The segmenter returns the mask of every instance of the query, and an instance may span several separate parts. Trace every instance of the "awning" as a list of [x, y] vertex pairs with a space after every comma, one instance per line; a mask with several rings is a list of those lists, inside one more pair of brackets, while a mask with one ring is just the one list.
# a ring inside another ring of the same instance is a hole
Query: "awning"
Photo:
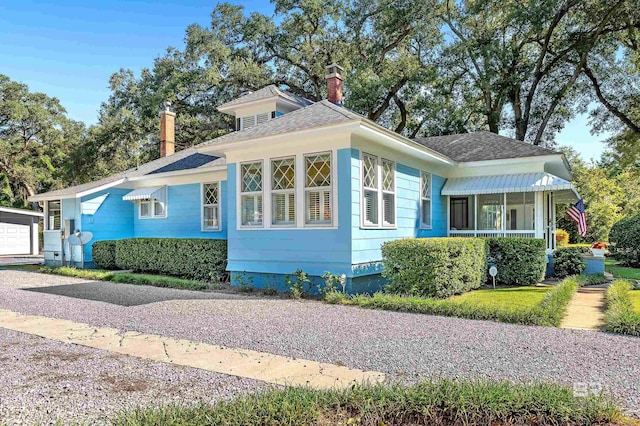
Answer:
[[573, 192], [574, 198], [578, 196], [572, 184], [568, 181], [545, 172], [538, 172], [536, 173], [508, 174], [500, 175], [471, 177], [449, 178], [442, 189], [441, 194], [454, 196], [484, 194], [525, 192], [558, 191], [566, 192], [565, 191]]
[[132, 191], [123, 196], [122, 199], [126, 201], [131, 201], [151, 199], [164, 200], [164, 192], [165, 186], [160, 186], [158, 187], [152, 187], [140, 188]]

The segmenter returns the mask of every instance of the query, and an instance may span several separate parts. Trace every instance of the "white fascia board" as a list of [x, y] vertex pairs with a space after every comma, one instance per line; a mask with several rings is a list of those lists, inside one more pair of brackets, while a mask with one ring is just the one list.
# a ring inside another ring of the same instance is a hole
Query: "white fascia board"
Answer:
[[359, 122], [355, 121], [348, 122], [331, 125], [300, 130], [272, 135], [253, 138], [239, 141], [235, 141], [224, 143], [214, 144], [197, 148], [197, 152], [201, 153], [216, 152], [224, 152], [239, 149], [243, 149], [258, 145], [285, 137], [298, 137], [311, 136], [329, 131], [348, 130], [356, 130], [359, 126]]
[[75, 194], [75, 198], [80, 198], [87, 195], [91, 195], [92, 194], [103, 190], [108, 189], [121, 184], [127, 181], [129, 179], [125, 178], [120, 179], [107, 184], [88, 190], [80, 192]]
[[42, 194], [38, 194], [28, 198], [28, 202], [37, 202], [44, 201], [65, 199], [74, 198], [80, 198], [86, 195], [89, 195], [121, 184], [127, 181], [127, 178], [123, 178], [94, 188], [79, 192], [72, 192], [67, 194], [61, 195], [50, 194], [46, 193]]
[[2, 212], [18, 214], [30, 216], [40, 217], [44, 217], [44, 213], [33, 210], [29, 210], [14, 208], [4, 207], [0, 207], [0, 212]]
[[385, 144], [390, 144], [397, 149], [405, 150], [410, 154], [414, 155], [451, 166], [455, 166], [458, 164], [455, 161], [437, 152], [400, 135], [385, 128], [362, 120], [359, 127], [356, 132], [364, 137], [376, 140]]
[[221, 166], [206, 167], [191, 169], [176, 171], [172, 171], [160, 173], [155, 173], [132, 177], [127, 180], [129, 181], [138, 181], [152, 179], [168, 178], [173, 177], [189, 175], [211, 172], [221, 171], [225, 171], [227, 168], [226, 164]]

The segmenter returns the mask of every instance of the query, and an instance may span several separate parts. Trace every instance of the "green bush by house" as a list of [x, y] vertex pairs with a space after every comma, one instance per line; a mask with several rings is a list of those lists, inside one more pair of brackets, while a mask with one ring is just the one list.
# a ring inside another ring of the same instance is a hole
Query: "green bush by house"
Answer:
[[607, 308], [605, 316], [605, 326], [607, 330], [611, 332], [636, 336], [640, 336], [640, 312], [635, 311], [630, 295], [630, 291], [639, 291], [633, 289], [632, 285], [629, 281], [619, 280], [611, 284], [606, 295], [606, 302]]
[[564, 248], [560, 248], [555, 251], [553, 255], [553, 263], [555, 275], [560, 278], [562, 278], [573, 275], [579, 275], [584, 271], [586, 264], [582, 256], [583, 250], [579, 247], [566, 247]]
[[498, 270], [498, 274], [496, 278], [497, 282], [507, 285], [532, 285], [544, 279], [546, 268], [546, 249], [544, 240], [531, 238], [487, 238], [486, 240], [488, 247], [488, 258], [489, 262], [495, 263]]
[[626, 266], [631, 266], [636, 267], [640, 266], [640, 213], [635, 215], [624, 218], [615, 224], [612, 228], [609, 235], [610, 249], [611, 253]]
[[92, 244], [92, 254], [93, 262], [98, 266], [103, 269], [117, 269], [116, 258], [116, 241], [106, 240], [108, 241], [97, 241]]
[[382, 251], [384, 269], [382, 275], [390, 281], [386, 291], [393, 293], [438, 298], [444, 298], [480, 287], [485, 282], [487, 259], [486, 243], [483, 239], [475, 238], [431, 238], [427, 239], [407, 239], [388, 242], [383, 244]]
[[[214, 239], [148, 238], [134, 238], [115, 241], [115, 266], [120, 269], [129, 269], [139, 272], [157, 273], [198, 280], [209, 281], [223, 281], [226, 276], [227, 248], [227, 241]], [[110, 257], [103, 252], [109, 251], [98, 245], [98, 252], [103, 251], [97, 259], [95, 256], [96, 241], [94, 244], [94, 262], [99, 266], [106, 269], [110, 267], [108, 262]]]

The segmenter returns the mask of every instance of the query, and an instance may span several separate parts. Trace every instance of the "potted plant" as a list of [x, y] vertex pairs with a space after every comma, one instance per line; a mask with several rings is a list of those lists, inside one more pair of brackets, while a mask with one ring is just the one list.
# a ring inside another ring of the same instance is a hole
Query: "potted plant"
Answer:
[[592, 245], [590, 249], [593, 256], [600, 257], [604, 257], [605, 255], [606, 249], [608, 248], [608, 244], [607, 244], [603, 242], [597, 242]]

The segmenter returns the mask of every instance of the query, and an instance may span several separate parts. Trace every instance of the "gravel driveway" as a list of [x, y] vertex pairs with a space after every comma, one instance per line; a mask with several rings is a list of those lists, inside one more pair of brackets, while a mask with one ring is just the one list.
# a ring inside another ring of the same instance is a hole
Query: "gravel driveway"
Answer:
[[[607, 392], [612, 392], [629, 413], [640, 417], [640, 339], [597, 332], [523, 326], [413, 314], [366, 310], [352, 307], [327, 305], [317, 302], [193, 292], [109, 283], [94, 284], [98, 295], [104, 285], [118, 287], [120, 305], [24, 290], [28, 288], [88, 283], [83, 280], [16, 271], [0, 271], [0, 307], [27, 314], [42, 315], [128, 330], [250, 349], [323, 362], [334, 362], [355, 368], [383, 371], [410, 381], [426, 377], [443, 376], [486, 377], [516, 380], [552, 380], [571, 386], [576, 382], [601, 384]], [[159, 302], [124, 307], [128, 295], [139, 301], [141, 288]]]

